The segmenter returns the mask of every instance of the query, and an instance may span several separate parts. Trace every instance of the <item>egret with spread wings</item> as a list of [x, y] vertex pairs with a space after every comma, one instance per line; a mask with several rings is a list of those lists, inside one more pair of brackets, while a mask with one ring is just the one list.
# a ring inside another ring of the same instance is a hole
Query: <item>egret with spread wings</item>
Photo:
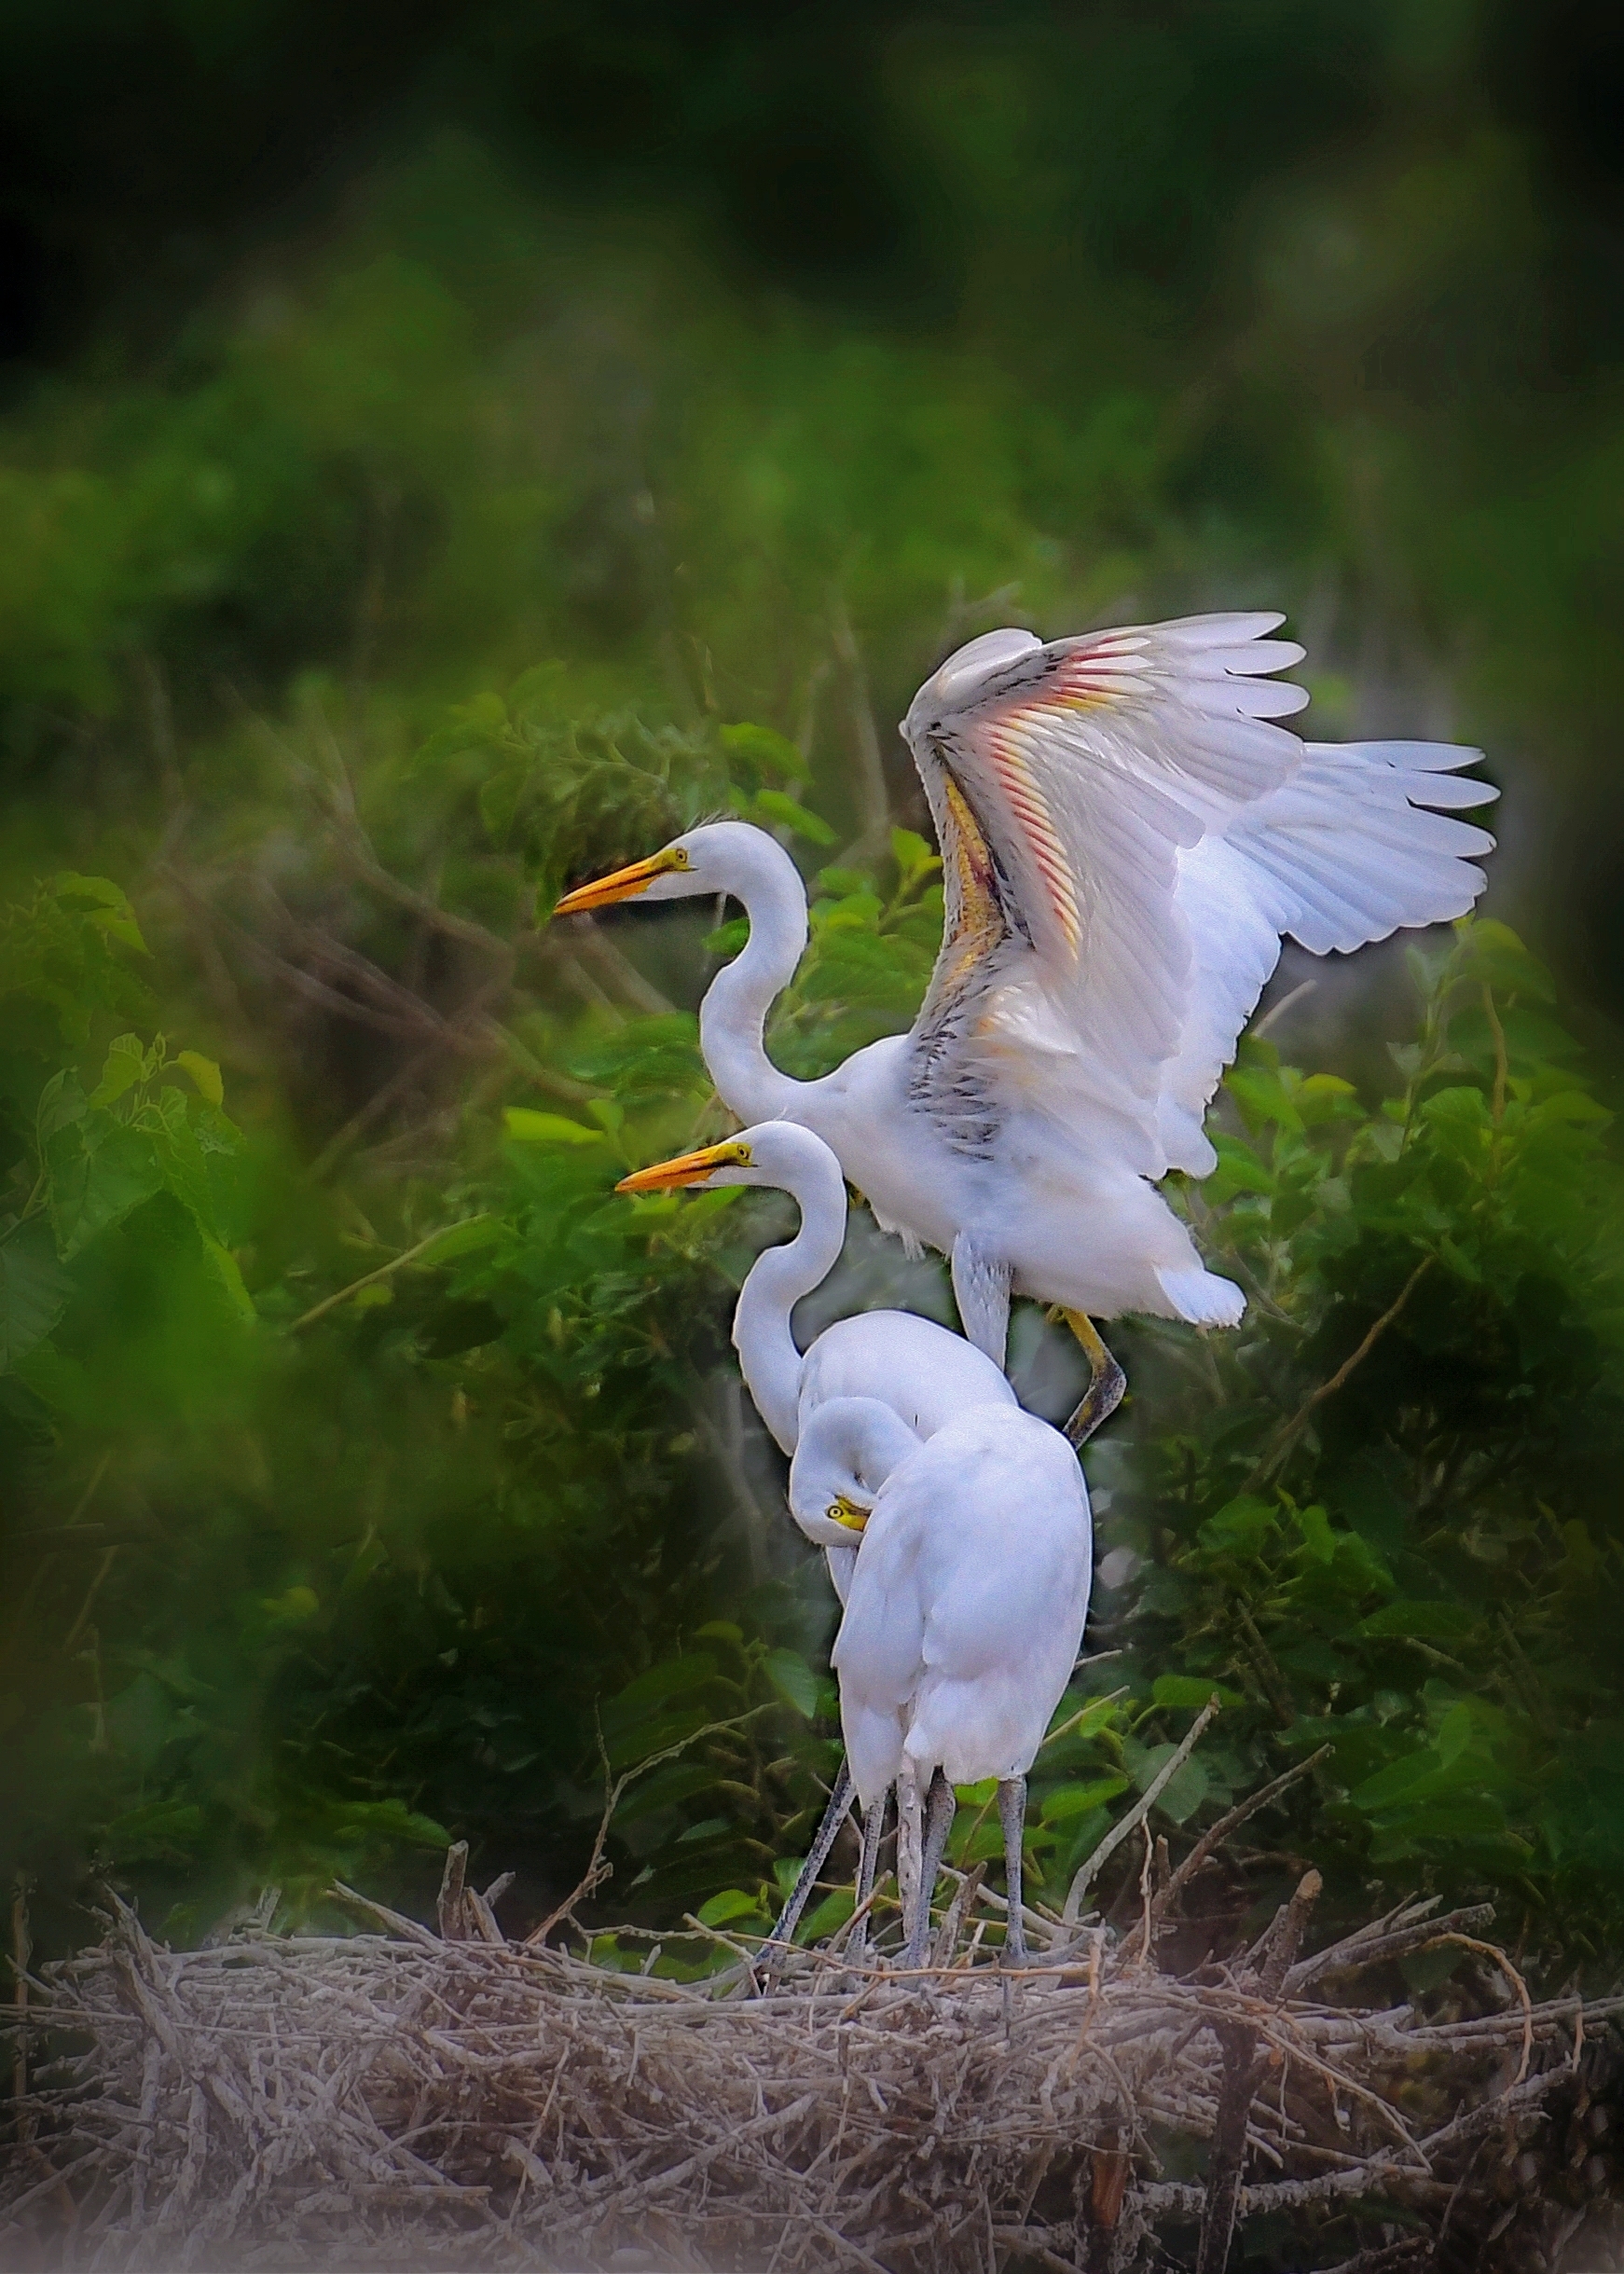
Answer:
[[1270, 675], [1301, 659], [1297, 644], [1269, 638], [1281, 618], [1260, 613], [1198, 617], [1040, 643], [1029, 631], [995, 631], [960, 648], [921, 688], [902, 724], [940, 832], [946, 898], [945, 935], [924, 1005], [910, 1032], [873, 1043], [819, 1081], [795, 1081], [773, 1065], [764, 1043], [766, 1011], [795, 972], [807, 936], [805, 889], [789, 854], [764, 832], [736, 821], [699, 826], [646, 860], [564, 896], [556, 913], [581, 913], [624, 900], [726, 894], [742, 902], [751, 927], [744, 950], [716, 976], [700, 1009], [700, 1045], [721, 1096], [743, 1121], [792, 1120], [822, 1135], [884, 1228], [947, 1254], [966, 1334], [1001, 1366], [1012, 1292], [1061, 1307], [1088, 1351], [1095, 1376], [1067, 1431], [1080, 1442], [1121, 1397], [1122, 1377], [1089, 1320], [1135, 1310], [1210, 1326], [1236, 1324], [1246, 1304], [1240, 1289], [1205, 1269], [1185, 1225], [1154, 1187], [1172, 1168], [1201, 1177], [1215, 1165], [1202, 1116], [1287, 936], [1321, 954], [1466, 913], [1481, 889], [1490, 835], [1448, 810], [1485, 805], [1497, 792], [1459, 773], [1479, 752], [1420, 742], [1305, 743], [1280, 722], [1308, 700], [1304, 690]]

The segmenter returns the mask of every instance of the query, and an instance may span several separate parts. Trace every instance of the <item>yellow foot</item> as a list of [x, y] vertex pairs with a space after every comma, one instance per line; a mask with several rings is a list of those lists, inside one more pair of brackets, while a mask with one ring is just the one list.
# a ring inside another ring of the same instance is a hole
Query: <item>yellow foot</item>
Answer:
[[1079, 1449], [1115, 1411], [1126, 1390], [1126, 1376], [1086, 1314], [1061, 1307], [1059, 1315], [1070, 1328], [1090, 1362], [1091, 1376], [1090, 1385], [1063, 1429], [1072, 1446]]

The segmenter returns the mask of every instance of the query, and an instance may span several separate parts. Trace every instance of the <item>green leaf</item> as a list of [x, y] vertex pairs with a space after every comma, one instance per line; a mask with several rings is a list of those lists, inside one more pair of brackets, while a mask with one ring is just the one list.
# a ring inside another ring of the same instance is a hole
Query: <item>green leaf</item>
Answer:
[[50, 890], [60, 899], [87, 899], [97, 904], [90, 920], [97, 928], [124, 946], [145, 955], [150, 953], [143, 937], [132, 906], [124, 889], [110, 880], [72, 872], [59, 872], [48, 880]]
[[[1156, 1806], [1175, 1823], [1183, 1823], [1202, 1804], [1209, 1789], [1209, 1777], [1198, 1756], [1192, 1755], [1180, 1766], [1163, 1791]], [[1131, 1742], [1124, 1744], [1124, 1754], [1135, 1785], [1143, 1794], [1177, 1749], [1171, 1742], [1146, 1748]]]
[[1306, 1077], [1298, 1086], [1294, 1094], [1294, 1101], [1303, 1124], [1311, 1128], [1357, 1112], [1357, 1095], [1353, 1082], [1325, 1072]]
[[1353, 1632], [1367, 1638], [1405, 1637], [1437, 1640], [1455, 1640], [1470, 1632], [1475, 1622], [1472, 1614], [1462, 1605], [1441, 1600], [1400, 1600], [1383, 1606], [1361, 1620]]
[[174, 1062], [187, 1072], [199, 1093], [208, 1103], [217, 1109], [223, 1107], [224, 1086], [220, 1068], [216, 1062], [193, 1050], [186, 1050], [177, 1054]]
[[1300, 1133], [1303, 1125], [1293, 1097], [1278, 1073], [1260, 1064], [1233, 1067], [1225, 1079], [1225, 1085], [1237, 1103], [1248, 1129], [1255, 1132], [1272, 1125]]
[[757, 792], [752, 804], [752, 816], [770, 825], [786, 828], [818, 845], [830, 845], [837, 842], [837, 832], [821, 817], [779, 792], [764, 789]]
[[1210, 1136], [1219, 1165], [1203, 1187], [1212, 1205], [1219, 1205], [1242, 1191], [1268, 1194], [1274, 1191], [1274, 1174], [1246, 1143], [1223, 1132], [1214, 1131]]
[[88, 1101], [92, 1108], [107, 1108], [146, 1076], [149, 1070], [147, 1050], [136, 1034], [127, 1033], [117, 1038], [109, 1046], [99, 1081]]
[[510, 1138], [528, 1144], [561, 1145], [572, 1148], [607, 1143], [605, 1133], [562, 1116], [522, 1107], [510, 1107], [503, 1109], [503, 1122], [506, 1134]]
[[748, 721], [725, 725], [720, 729], [720, 739], [730, 756], [744, 759], [759, 770], [786, 779], [804, 780], [809, 779], [810, 769], [796, 745], [776, 730]]
[[606, 1726], [625, 1727], [648, 1708], [714, 1679], [717, 1672], [716, 1661], [709, 1653], [696, 1653], [662, 1662], [634, 1679], [606, 1704], [602, 1715]]
[[135, 1127], [149, 1136], [168, 1190], [185, 1206], [205, 1238], [218, 1242], [219, 1229], [207, 1160], [188, 1113], [186, 1097], [177, 1089], [165, 1089], [152, 1104], [137, 1111]]
[[810, 1719], [816, 1712], [819, 1689], [818, 1676], [803, 1657], [789, 1648], [778, 1648], [768, 1652], [763, 1661], [763, 1670], [774, 1688], [784, 1700], [805, 1717]]
[[199, 1805], [176, 1798], [147, 1803], [120, 1813], [106, 1827], [105, 1841], [113, 1859], [121, 1864], [156, 1860], [188, 1860], [204, 1830], [204, 1813]]
[[21, 1225], [0, 1243], [0, 1373], [7, 1372], [51, 1332], [73, 1292], [73, 1283], [60, 1267], [48, 1224], [37, 1218]]
[[816, 881], [820, 892], [835, 900], [844, 900], [855, 894], [873, 892], [873, 880], [861, 871], [837, 866], [829, 866], [819, 871]]
[[1338, 1544], [1337, 1536], [1332, 1532], [1325, 1509], [1316, 1505], [1296, 1510], [1296, 1522], [1302, 1537], [1303, 1551], [1315, 1563], [1329, 1564], [1335, 1556]]
[[162, 1190], [168, 1178], [149, 1131], [127, 1125], [102, 1112], [58, 1128], [45, 1147], [48, 1177], [48, 1206], [61, 1256], [68, 1261], [97, 1237]]
[[1215, 1553], [1254, 1556], [1260, 1553], [1269, 1537], [1279, 1530], [1276, 1509], [1254, 1495], [1242, 1495], [1225, 1504], [1200, 1527], [1197, 1537], [1202, 1547]]
[[528, 762], [518, 765], [500, 768], [488, 777], [477, 792], [477, 803], [482, 821], [493, 846], [505, 846], [530, 778], [531, 768]]
[[837, 1932], [854, 1913], [856, 1905], [854, 1890], [836, 1888], [808, 1911], [796, 1930], [795, 1936], [797, 1943], [809, 1947], [828, 1938]]
[[1129, 1778], [1112, 1773], [1089, 1782], [1062, 1785], [1046, 1793], [1042, 1798], [1039, 1813], [1045, 1822], [1059, 1823], [1074, 1819], [1104, 1805], [1128, 1788]]
[[743, 1917], [759, 1914], [759, 1898], [739, 1889], [730, 1888], [722, 1891], [706, 1901], [695, 1914], [701, 1923], [713, 1927], [721, 1927]]
[[392, 1797], [376, 1801], [339, 1801], [333, 1833], [338, 1840], [376, 1844], [400, 1841], [430, 1849], [442, 1849], [449, 1843], [449, 1834], [444, 1826], [426, 1814], [410, 1809], [400, 1798]]
[[317, 1614], [320, 1608], [320, 1599], [313, 1590], [305, 1585], [293, 1585], [278, 1597], [262, 1599], [260, 1608], [273, 1623], [287, 1625], [303, 1623]]
[[742, 950], [750, 934], [750, 923], [748, 917], [738, 917], [730, 920], [706, 936], [701, 944], [707, 954], [717, 957], [731, 956]]
[[206, 1260], [228, 1303], [242, 1324], [253, 1327], [258, 1325], [258, 1314], [235, 1258], [226, 1247], [200, 1225], [198, 1229]]
[[1172, 1674], [1158, 1676], [1152, 1688], [1152, 1700], [1156, 1705], [1170, 1709], [1199, 1711], [1204, 1708], [1215, 1693], [1222, 1706], [1232, 1709], [1243, 1704], [1242, 1695], [1210, 1679]]
[[417, 1261], [421, 1267], [439, 1267], [465, 1254], [480, 1251], [504, 1239], [508, 1229], [502, 1219], [493, 1214], [484, 1214], [464, 1220], [445, 1229], [420, 1254]]
[[903, 884], [908, 885], [941, 867], [940, 858], [928, 841], [915, 832], [895, 827], [890, 834], [891, 851]]

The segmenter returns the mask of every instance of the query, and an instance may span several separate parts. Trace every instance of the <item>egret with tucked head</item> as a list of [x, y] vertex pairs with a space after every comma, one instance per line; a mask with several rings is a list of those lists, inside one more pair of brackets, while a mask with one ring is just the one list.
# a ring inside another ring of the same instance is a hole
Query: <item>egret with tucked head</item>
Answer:
[[1267, 676], [1301, 658], [1298, 645], [1267, 638], [1279, 616], [1204, 616], [1041, 643], [1029, 632], [1005, 629], [969, 642], [915, 696], [902, 729], [924, 781], [942, 845], [946, 906], [943, 942], [923, 1006], [910, 1032], [873, 1043], [818, 1082], [791, 1079], [765, 1054], [764, 1015], [795, 970], [808, 936], [805, 888], [789, 854], [763, 831], [731, 820], [693, 829], [652, 857], [563, 897], [561, 916], [630, 900], [726, 894], [742, 902], [751, 927], [745, 948], [713, 981], [700, 1010], [700, 1045], [721, 1096], [742, 1120], [795, 1122], [823, 1136], [883, 1227], [948, 1254], [965, 1333], [1001, 1367], [1012, 1291], [1062, 1307], [1089, 1353], [1095, 1378], [1067, 1431], [1079, 1442], [1121, 1397], [1122, 1377], [1089, 1320], [1132, 1309], [1212, 1326], [1238, 1322], [1246, 1299], [1233, 1284], [1206, 1271], [1185, 1226], [1153, 1187], [1171, 1169], [1204, 1177], [1216, 1165], [1202, 1117], [1287, 935], [1316, 953], [1353, 949], [1396, 930], [1463, 915], [1481, 890], [1488, 834], [1436, 809], [1481, 806], [1497, 792], [1457, 772], [1477, 751], [1420, 742], [1306, 744], [1277, 722], [1307, 702], [1305, 690]]
[[906, 1927], [905, 1964], [924, 1963], [933, 1887], [955, 1812], [955, 1786], [996, 1779], [1004, 1841], [1010, 1957], [1025, 1957], [1021, 1880], [1026, 1776], [1080, 1654], [1090, 1590], [1093, 1539], [1086, 1490], [1071, 1447], [1056, 1429], [1018, 1409], [983, 1409], [940, 1430], [925, 1443], [910, 1440], [888, 1407], [871, 1398], [831, 1400], [809, 1419], [791, 1468], [791, 1507], [803, 1529], [851, 1561], [832, 1663], [838, 1677], [846, 1760], [866, 1821], [859, 1904], [871, 1887], [884, 1799], [894, 1785], [899, 1798], [898, 1874]]
[[[998, 1777], [1008, 1847], [1012, 1839], [1012, 1949], [1017, 1950], [1023, 1779], [1077, 1656], [1088, 1592], [1090, 1544], [1086, 1492], [1072, 1450], [1055, 1429], [1021, 1411], [1001, 1371], [959, 1336], [914, 1315], [882, 1311], [833, 1322], [802, 1356], [790, 1325], [793, 1303], [823, 1280], [840, 1252], [846, 1215], [845, 1182], [830, 1147], [797, 1123], [778, 1121], [626, 1178], [617, 1189], [636, 1194], [705, 1185], [760, 1183], [789, 1190], [802, 1211], [796, 1237], [758, 1256], [738, 1295], [733, 1332], [747, 1385], [781, 1446], [794, 1453], [791, 1508], [806, 1535], [824, 1546], [846, 1614], [835, 1651], [848, 1757], [775, 1939], [789, 1937], [849, 1808], [854, 1782], [864, 1806], [863, 1881], [871, 1881], [887, 1792], [897, 1785], [900, 1815], [899, 1872], [915, 1956], [929, 1923], [929, 1896], [953, 1813], [952, 1784]], [[943, 1527], [926, 1540], [922, 1525], [939, 1502]], [[870, 1548], [871, 1509], [891, 1509]], [[922, 1469], [912, 1459], [940, 1442], [947, 1450]]]

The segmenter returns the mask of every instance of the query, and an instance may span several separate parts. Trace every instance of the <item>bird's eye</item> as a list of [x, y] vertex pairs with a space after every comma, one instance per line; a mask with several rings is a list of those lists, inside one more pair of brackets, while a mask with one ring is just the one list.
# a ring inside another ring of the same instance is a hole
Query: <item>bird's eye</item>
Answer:
[[686, 849], [675, 847], [672, 850], [672, 865], [677, 868], [687, 870], [691, 865], [690, 857]]

